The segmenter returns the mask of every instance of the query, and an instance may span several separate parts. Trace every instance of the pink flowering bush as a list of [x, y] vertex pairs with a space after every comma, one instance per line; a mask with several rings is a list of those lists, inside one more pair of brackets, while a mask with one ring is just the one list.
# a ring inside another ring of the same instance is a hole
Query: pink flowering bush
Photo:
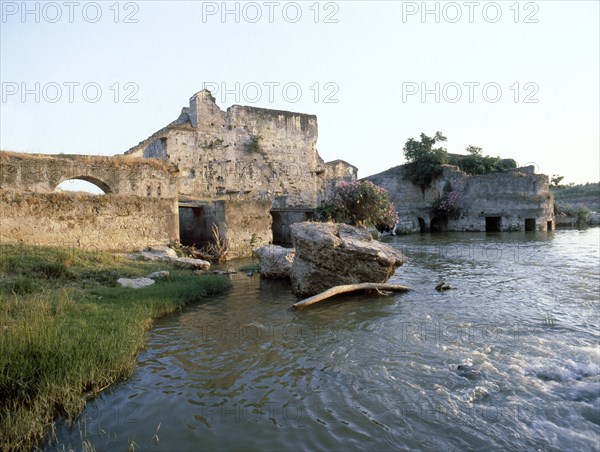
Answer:
[[460, 206], [462, 202], [462, 195], [463, 181], [459, 179], [455, 179], [450, 182], [450, 181], [445, 184], [442, 196], [435, 201], [432, 206], [433, 213], [436, 215], [443, 215], [449, 218], [454, 219], [458, 218], [460, 214]]
[[374, 226], [379, 230], [386, 230], [393, 229], [399, 220], [394, 204], [390, 201], [387, 191], [369, 181], [354, 181], [350, 182], [340, 182], [335, 188], [332, 198], [321, 206], [319, 213], [322, 220], [361, 226]]

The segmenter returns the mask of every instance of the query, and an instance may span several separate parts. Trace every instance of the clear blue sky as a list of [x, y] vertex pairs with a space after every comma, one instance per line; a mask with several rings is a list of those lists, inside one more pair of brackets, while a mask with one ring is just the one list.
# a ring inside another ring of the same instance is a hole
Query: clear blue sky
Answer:
[[3, 149], [31, 152], [111, 155], [123, 152], [176, 118], [191, 96], [209, 82], [232, 91], [224, 98], [214, 93], [222, 109], [236, 103], [317, 114], [319, 122], [318, 150], [325, 160], [345, 159], [358, 167], [361, 178], [403, 162], [402, 147], [407, 138], [441, 130], [448, 138], [446, 146], [450, 152], [463, 152], [468, 144], [483, 147], [485, 153], [515, 158], [520, 164], [535, 162], [542, 173], [565, 175], [565, 183], [600, 180], [599, 141], [599, 29], [599, 1], [484, 2], [427, 2], [424, 17], [423, 2], [228, 2], [226, 8], [232, 11], [223, 16], [223, 2], [80, 2], [75, 6], [63, 3], [29, 2], [24, 16], [21, 2], [2, 1], [0, 76], [2, 83], [0, 144]]

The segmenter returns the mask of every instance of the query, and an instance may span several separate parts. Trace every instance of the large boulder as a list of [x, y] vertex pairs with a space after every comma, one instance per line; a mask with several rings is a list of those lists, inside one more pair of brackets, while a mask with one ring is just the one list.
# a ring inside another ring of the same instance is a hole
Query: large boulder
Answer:
[[260, 272], [261, 276], [269, 278], [289, 278], [296, 250], [275, 245], [267, 245], [254, 250], [254, 254], [260, 259]]
[[370, 282], [377, 283], [385, 283], [406, 260], [405, 256], [399, 251], [383, 243], [373, 239], [368, 231], [344, 224], [304, 222], [291, 224], [291, 233], [296, 253], [291, 272], [292, 289], [294, 294], [304, 296], [313, 295], [338, 285]]

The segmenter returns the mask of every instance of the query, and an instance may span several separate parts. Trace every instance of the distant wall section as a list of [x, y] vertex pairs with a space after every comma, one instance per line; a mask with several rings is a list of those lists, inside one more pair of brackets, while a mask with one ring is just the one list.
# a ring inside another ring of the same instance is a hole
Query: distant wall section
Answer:
[[[405, 166], [398, 166], [378, 174], [365, 178], [386, 189], [395, 205], [401, 221], [396, 228], [397, 233], [425, 232], [437, 229], [452, 231], [543, 231], [555, 229], [553, 193], [549, 190], [548, 175], [535, 174], [532, 167], [519, 168], [505, 172], [470, 176], [453, 165], [443, 165], [443, 174], [424, 190], [405, 179]], [[435, 214], [432, 209], [432, 204], [443, 195], [446, 183], [450, 183], [454, 189], [460, 188], [460, 214], [458, 218], [443, 218]]]

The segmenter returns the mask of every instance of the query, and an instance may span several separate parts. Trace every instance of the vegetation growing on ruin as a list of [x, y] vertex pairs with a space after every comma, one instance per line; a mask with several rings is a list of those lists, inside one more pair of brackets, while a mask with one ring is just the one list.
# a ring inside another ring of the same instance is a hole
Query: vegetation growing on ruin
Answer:
[[446, 141], [447, 139], [439, 130], [434, 137], [430, 137], [423, 133], [420, 136], [420, 142], [411, 138], [406, 142], [403, 149], [404, 155], [408, 163], [406, 166], [405, 177], [423, 190], [430, 186], [433, 181], [442, 174], [442, 164], [447, 163], [448, 159], [447, 150], [442, 147], [434, 147], [437, 143]]
[[[48, 154], [44, 154], [26, 153], [27, 160], [38, 159], [47, 161], [50, 159], [54, 160], [63, 159], [73, 160], [75, 164], [85, 160], [92, 162], [102, 162], [102, 164], [115, 168], [129, 167], [133, 169], [141, 165], [146, 166], [150, 166], [160, 170], [173, 170], [175, 165], [158, 159], [149, 159], [119, 154], [111, 156], [89, 155], [65, 154], [61, 153], [52, 155]], [[0, 150], [1, 156], [8, 158], [22, 159], [24, 157], [22, 153], [5, 150]]]
[[458, 218], [460, 214], [460, 205], [462, 201], [462, 181], [458, 179], [451, 181], [447, 181], [444, 186], [443, 193], [438, 199], [433, 202], [432, 210], [435, 215], [445, 216], [452, 219]]
[[366, 226], [374, 226], [380, 230], [392, 229], [399, 220], [394, 205], [390, 200], [387, 191], [369, 181], [362, 181], [342, 182], [337, 185], [329, 202], [323, 204], [318, 211], [319, 217], [325, 221], [331, 221], [353, 225]]
[[[106, 253], [17, 245], [0, 245], [0, 450], [29, 449], [50, 432], [55, 418], [60, 415], [72, 420], [84, 407], [86, 401], [111, 384], [128, 377], [133, 371], [138, 351], [143, 347], [146, 334], [155, 318], [178, 310], [185, 304], [229, 288], [229, 280], [220, 276], [198, 276], [188, 271], [176, 269], [165, 263], [133, 261]], [[117, 278], [145, 276], [149, 272], [168, 269], [171, 275], [144, 289], [130, 289], [115, 286]]]
[[248, 142], [245, 145], [245, 151], [249, 153], [261, 153], [262, 151], [261, 143], [263, 138], [259, 135], [255, 136], [256, 135], [251, 135]]
[[492, 173], [504, 172], [517, 167], [517, 162], [513, 159], [502, 159], [499, 157], [493, 157], [489, 155], [483, 155], [482, 148], [474, 146], [468, 146], [466, 149], [469, 155], [459, 157], [454, 155], [448, 157], [448, 163], [457, 166], [463, 171], [472, 175], [480, 175]]
[[420, 141], [410, 138], [405, 144], [403, 151], [407, 161], [405, 173], [405, 177], [424, 191], [443, 173], [442, 164], [449, 164], [455, 165], [468, 174], [475, 175], [503, 172], [517, 167], [517, 162], [513, 159], [504, 159], [487, 155], [483, 155], [482, 148], [471, 146], [466, 147], [467, 155], [449, 155], [446, 149], [435, 145], [448, 140], [439, 130], [434, 137], [430, 137], [423, 133], [420, 136]]

